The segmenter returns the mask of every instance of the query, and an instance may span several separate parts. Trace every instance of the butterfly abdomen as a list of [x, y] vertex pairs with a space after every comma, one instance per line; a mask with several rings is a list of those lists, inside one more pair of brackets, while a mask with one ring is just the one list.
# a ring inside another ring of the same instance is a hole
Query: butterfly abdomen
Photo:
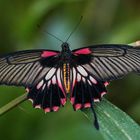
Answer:
[[66, 93], [70, 93], [70, 68], [69, 63], [64, 63], [63, 66], [63, 77], [64, 85], [66, 92]]

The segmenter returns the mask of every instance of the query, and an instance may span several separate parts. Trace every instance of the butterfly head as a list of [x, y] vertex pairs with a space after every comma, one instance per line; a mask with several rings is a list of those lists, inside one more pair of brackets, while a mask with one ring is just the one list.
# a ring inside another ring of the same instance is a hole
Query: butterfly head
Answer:
[[65, 42], [60, 46], [62, 47], [62, 51], [65, 52], [69, 52], [70, 51], [69, 44], [66, 42]]

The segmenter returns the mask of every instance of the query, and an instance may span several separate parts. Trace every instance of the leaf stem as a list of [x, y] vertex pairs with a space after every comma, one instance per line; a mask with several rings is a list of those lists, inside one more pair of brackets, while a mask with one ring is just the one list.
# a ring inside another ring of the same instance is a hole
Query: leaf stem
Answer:
[[27, 94], [24, 94], [20, 96], [10, 102], [4, 106], [0, 108], [0, 116], [4, 115], [5, 113], [17, 106], [26, 100], [27, 100]]

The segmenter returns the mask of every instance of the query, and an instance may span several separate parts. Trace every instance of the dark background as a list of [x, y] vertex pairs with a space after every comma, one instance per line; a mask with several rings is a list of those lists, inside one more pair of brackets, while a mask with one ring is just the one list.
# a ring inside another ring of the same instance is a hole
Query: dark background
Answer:
[[[128, 44], [136, 41], [140, 39], [140, 1], [136, 0], [83, 0], [11, 0], [0, 0], [0, 54], [3, 54], [19, 50], [44, 48], [45, 49], [53, 49], [60, 50], [60, 42], [46, 33], [44, 32], [47, 31], [51, 33], [65, 41], [67, 37], [79, 20], [82, 15], [84, 17], [78, 28], [71, 37], [68, 42], [69, 42], [71, 49], [82, 47], [93, 44], [111, 43]], [[66, 106], [56, 113], [50, 113], [46, 114], [41, 110], [33, 109], [30, 102], [28, 100], [0, 118], [0, 139], [17, 140], [28, 140], [26, 139], [42, 140], [49, 139], [54, 140], [67, 139], [76, 140], [80, 138], [81, 140], [90, 139], [102, 139], [100, 132], [96, 132], [89, 121], [86, 119], [80, 111], [74, 112], [69, 102], [68, 102]], [[108, 93], [105, 97], [114, 104], [130, 115], [134, 120], [140, 123], [140, 110], [139, 112], [140, 104], [140, 77], [134, 74], [130, 74], [121, 80], [113, 81], [108, 88]], [[23, 88], [0, 86], [0, 105], [1, 107], [13, 99], [21, 95], [26, 91]]]

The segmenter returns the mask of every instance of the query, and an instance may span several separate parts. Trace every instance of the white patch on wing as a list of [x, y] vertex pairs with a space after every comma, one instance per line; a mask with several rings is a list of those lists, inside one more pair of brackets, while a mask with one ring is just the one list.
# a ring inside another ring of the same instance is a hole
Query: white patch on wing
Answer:
[[52, 81], [53, 84], [56, 84], [56, 76], [53, 76]]
[[51, 83], [51, 81], [48, 81], [48, 85], [47, 86], [49, 87]]
[[57, 77], [58, 83], [61, 83], [60, 76], [60, 67], [57, 71]]
[[102, 98], [106, 93], [107, 92], [102, 92], [101, 95]]
[[90, 85], [92, 85], [90, 81], [88, 80], [87, 80]]
[[88, 74], [82, 66], [78, 66], [77, 69], [80, 74], [85, 77], [89, 76], [88, 75]]
[[92, 83], [97, 84], [97, 81], [91, 76], [89, 77]]
[[56, 68], [51, 68], [47, 74], [46, 75], [45, 79], [47, 80], [51, 78], [54, 74], [56, 70]]
[[42, 90], [44, 90], [46, 86], [46, 84], [44, 84], [42, 88]]
[[65, 93], [64, 89], [62, 85], [61, 78], [60, 79], [61, 76], [60, 71], [60, 67], [57, 71], [57, 75], [56, 73], [57, 77], [58, 85], [62, 91], [63, 93], [64, 95]]
[[37, 89], [40, 89], [42, 86], [44, 82], [44, 80], [43, 80], [37, 84]]
[[94, 99], [94, 102], [100, 102], [100, 100], [98, 99]]
[[73, 69], [73, 80], [77, 79], [76, 78], [76, 71], [74, 67]]
[[77, 81], [81, 81], [81, 76], [78, 72], [77, 77]]
[[85, 81], [86, 81], [84, 77], [82, 77], [83, 82], [85, 83]]
[[75, 68], [71, 69], [73, 70], [73, 86], [74, 88], [76, 77], [76, 72]]

